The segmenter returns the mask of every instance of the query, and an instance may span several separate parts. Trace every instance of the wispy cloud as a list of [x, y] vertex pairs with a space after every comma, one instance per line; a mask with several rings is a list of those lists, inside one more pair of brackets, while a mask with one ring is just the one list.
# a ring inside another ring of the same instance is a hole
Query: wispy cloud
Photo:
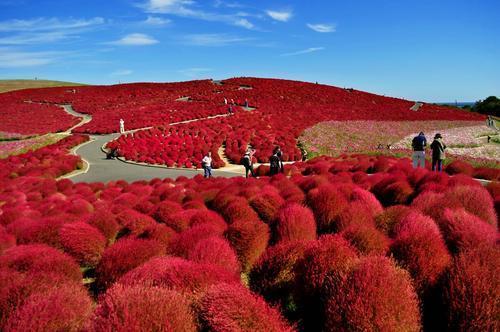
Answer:
[[201, 9], [197, 2], [192, 0], [148, 0], [140, 5], [140, 6], [145, 12], [155, 14], [167, 14], [181, 17], [214, 22], [219, 22], [248, 29], [254, 29], [254, 24], [247, 20], [242, 20], [237, 14], [221, 14], [216, 12], [208, 11]]
[[120, 39], [115, 41], [110, 42], [106, 43], [110, 45], [125, 46], [144, 46], [153, 45], [159, 43], [159, 41], [148, 35], [140, 33], [135, 33], [127, 35]]
[[133, 74], [133, 71], [128, 69], [121, 69], [123, 70], [118, 70], [111, 73], [110, 76], [127, 76]]
[[287, 10], [276, 11], [272, 10], [266, 10], [266, 14], [273, 19], [277, 21], [284, 22], [288, 22], [293, 16], [293, 11], [289, 9]]
[[211, 72], [214, 70], [210, 68], [206, 68], [194, 67], [195, 68], [190, 68], [179, 70], [178, 72], [183, 75], [190, 78], [194, 78], [205, 77], [207, 73]]
[[336, 26], [333, 24], [307, 24], [307, 28], [308, 27], [313, 30], [320, 33], [328, 33], [335, 32], [336, 30]]
[[25, 32], [48, 31], [55, 30], [74, 29], [85, 28], [98, 25], [101, 25], [105, 23], [104, 19], [100, 17], [96, 17], [91, 19], [71, 19], [63, 20], [56, 18], [38, 18], [27, 20], [19, 20], [17, 19], [4, 21], [0, 22], [0, 32]]
[[167, 25], [171, 23], [171, 21], [172, 20], [154, 16], [148, 16], [146, 20], [145, 19], [144, 24], [152, 26], [163, 26]]
[[70, 38], [79, 38], [73, 34], [77, 33], [74, 31], [54, 31], [51, 32], [19, 34], [11, 36], [5, 37], [0, 38], [0, 45], [25, 45], [53, 43]]
[[281, 56], [293, 56], [305, 54], [321, 51], [325, 49], [324, 47], [311, 47], [313, 48], [309, 48], [302, 50], [294, 52], [281, 54]]
[[10, 48], [0, 48], [0, 68], [13, 68], [34, 67], [41, 66], [53, 63], [57, 61], [64, 56], [68, 55], [68, 52], [30, 52], [22, 51]]
[[197, 46], [224, 46], [241, 43], [252, 40], [251, 38], [244, 38], [236, 36], [225, 34], [193, 34], [191, 35], [186, 35], [184, 38], [183, 43], [190, 45]]

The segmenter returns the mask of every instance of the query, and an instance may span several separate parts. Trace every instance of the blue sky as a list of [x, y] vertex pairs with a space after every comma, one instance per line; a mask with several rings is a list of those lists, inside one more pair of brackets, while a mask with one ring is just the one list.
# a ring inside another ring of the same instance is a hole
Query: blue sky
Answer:
[[209, 0], [0, 0], [0, 79], [35, 77], [98, 84], [144, 81], [181, 81], [202, 78], [224, 78], [240, 76], [276, 77], [323, 83], [416, 100], [433, 101], [472, 101], [500, 93], [500, 0], [355, 0], [345, 1], [329, 0], [313, 1], [285, 0], [281, 1]]

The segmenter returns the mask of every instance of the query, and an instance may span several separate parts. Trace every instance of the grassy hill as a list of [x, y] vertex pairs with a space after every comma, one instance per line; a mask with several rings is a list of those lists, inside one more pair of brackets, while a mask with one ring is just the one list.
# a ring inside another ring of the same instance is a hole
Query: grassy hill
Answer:
[[57, 81], [45, 80], [0, 80], [0, 93], [17, 90], [33, 88], [55, 87], [64, 86], [79, 86], [84, 84]]

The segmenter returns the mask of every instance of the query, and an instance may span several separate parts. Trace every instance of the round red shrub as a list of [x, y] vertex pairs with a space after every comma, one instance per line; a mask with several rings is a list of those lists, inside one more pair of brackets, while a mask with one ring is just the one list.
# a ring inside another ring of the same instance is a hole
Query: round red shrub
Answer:
[[316, 239], [316, 225], [312, 211], [308, 208], [296, 203], [291, 203], [286, 205], [279, 211], [275, 225], [275, 242], [281, 242], [299, 240], [312, 240]]
[[474, 169], [473, 166], [468, 163], [464, 161], [459, 160], [455, 160], [449, 164], [444, 168], [445, 172], [451, 175], [458, 174], [462, 174], [470, 176], [474, 173]]
[[351, 202], [358, 202], [365, 205], [372, 214], [374, 216], [375, 216], [383, 212], [383, 208], [381, 204], [374, 195], [370, 192], [359, 187], [355, 187], [352, 191], [351, 196]]
[[250, 201], [251, 206], [258, 214], [263, 221], [270, 224], [275, 220], [278, 212], [281, 207], [285, 202], [284, 200], [277, 192], [268, 190], [263, 190], [263, 192], [253, 197]]
[[127, 286], [140, 285], [160, 287], [174, 290], [187, 296], [198, 296], [204, 292], [209, 286], [220, 283], [240, 283], [240, 278], [226, 269], [210, 264], [203, 264], [190, 261], [176, 257], [158, 257], [130, 271], [117, 281], [118, 283]]
[[64, 224], [60, 230], [60, 236], [62, 245], [65, 251], [75, 258], [81, 265], [88, 266], [94, 266], [98, 263], [106, 245], [106, 239], [100, 232], [100, 231], [88, 224], [83, 222]]
[[401, 266], [410, 272], [417, 292], [422, 293], [435, 286], [451, 261], [450, 255], [447, 249], [438, 227], [432, 219], [417, 212], [411, 212], [406, 216], [396, 228], [396, 236], [391, 248], [391, 253]]
[[348, 240], [351, 245], [357, 249], [361, 254], [366, 255], [385, 255], [389, 248], [389, 240], [383, 233], [379, 231], [371, 224], [352, 224], [352, 225], [343, 230], [341, 234], [344, 238]]
[[307, 194], [307, 201], [314, 213], [317, 224], [318, 233], [326, 233], [335, 231], [335, 222], [340, 214], [348, 205], [347, 199], [334, 187], [330, 185], [326, 185], [312, 190]]
[[332, 226], [332, 230], [335, 232], [339, 232], [344, 230], [352, 226], [374, 226], [374, 219], [371, 211], [370, 211], [368, 206], [361, 202], [352, 202], [339, 214]]
[[413, 189], [409, 183], [405, 180], [396, 179], [388, 178], [387, 181], [384, 180], [375, 185], [372, 190], [377, 197], [384, 206], [388, 206], [402, 204], [407, 204], [410, 200], [413, 194]]
[[281, 316], [278, 310], [272, 308], [260, 297], [252, 293], [247, 289], [240, 285], [230, 284], [219, 284], [211, 287], [200, 301], [200, 317], [203, 325], [207, 330], [214, 331], [245, 331], [249, 332], [258, 331], [282, 332], [287, 331], [295, 331]]
[[482, 246], [461, 253], [455, 258], [445, 283], [444, 300], [448, 314], [448, 324], [450, 330], [459, 331], [498, 331], [500, 328], [500, 307], [499, 303], [500, 295], [500, 280], [498, 277], [500, 274], [500, 251], [498, 247], [486, 246]]
[[250, 288], [264, 297], [269, 302], [273, 305], [279, 305], [284, 310], [294, 311], [291, 308], [297, 307], [295, 296], [295, 289], [297, 282], [297, 265], [303, 258], [308, 242], [304, 241], [291, 241], [280, 243], [267, 249], [253, 267], [249, 275], [250, 284]]
[[246, 199], [239, 197], [233, 197], [228, 203], [220, 212], [224, 217], [226, 221], [230, 224], [238, 220], [247, 220], [258, 221], [260, 220], [256, 212], [251, 208]]
[[225, 233], [225, 236], [231, 245], [235, 250], [238, 256], [243, 272], [249, 271], [250, 269], [267, 247], [270, 237], [269, 225], [257, 220], [250, 219], [248, 220], [239, 220], [235, 221], [230, 225]]
[[445, 202], [448, 207], [451, 201], [457, 205], [462, 206], [471, 214], [475, 215], [494, 227], [497, 228], [497, 216], [494, 207], [493, 200], [488, 191], [484, 187], [458, 186], [451, 189], [445, 193]]
[[118, 223], [114, 214], [103, 208], [104, 209], [99, 209], [94, 212], [88, 219], [88, 223], [93, 226], [100, 230], [107, 240], [109, 244], [114, 242], [118, 233], [120, 229], [120, 225]]
[[41, 244], [36, 244], [32, 245], [22, 245], [13, 247], [6, 250], [0, 258], [0, 267], [8, 268], [25, 273], [49, 273], [64, 277], [72, 281], [80, 282], [82, 278], [82, 274], [78, 265], [70, 256], [54, 248]]
[[105, 295], [101, 298], [93, 316], [90, 331], [193, 331], [197, 331], [193, 313], [186, 299], [178, 293], [164, 288], [145, 286], [131, 286], [115, 285], [107, 291]]
[[155, 214], [154, 215], [155, 219], [159, 222], [163, 222], [164, 223], [168, 222], [169, 218], [170, 215], [175, 213], [180, 212], [183, 210], [181, 205], [178, 203], [170, 201], [163, 201], [157, 205]]
[[0, 225], [0, 255], [7, 249], [16, 245], [16, 238], [12, 235], [8, 233], [4, 227]]
[[117, 216], [117, 221], [121, 227], [118, 237], [127, 236], [137, 237], [141, 234], [147, 229], [154, 226], [156, 222], [153, 218], [147, 215], [141, 213], [135, 210], [128, 208], [124, 208]]
[[61, 248], [60, 238], [59, 233], [60, 229], [64, 223], [63, 218], [55, 217], [47, 217], [38, 219], [24, 218], [18, 219], [7, 226], [9, 232], [15, 235], [19, 244], [37, 244], [35, 243], [44, 244], [56, 248]]
[[206, 210], [200, 210], [191, 216], [190, 223], [189, 227], [193, 227], [198, 225], [207, 223], [219, 228], [222, 233], [227, 229], [227, 225], [221, 215], [214, 211], [209, 210], [205, 209]]
[[92, 311], [92, 302], [85, 289], [78, 285], [65, 284], [46, 292], [33, 294], [19, 307], [10, 315], [4, 327], [4, 331], [78, 331], [83, 329], [87, 323]]
[[166, 251], [165, 247], [159, 242], [154, 240], [136, 239], [123, 239], [118, 241], [111, 246], [106, 248], [96, 269], [97, 280], [99, 288], [106, 288], [125, 273], [155, 257], [165, 255]]
[[394, 230], [404, 217], [409, 214], [412, 210], [410, 207], [402, 205], [397, 205], [389, 207], [385, 210], [375, 218], [375, 223], [377, 228], [385, 234], [392, 237], [396, 236]]
[[159, 242], [168, 248], [171, 244], [177, 234], [173, 229], [169, 227], [164, 224], [155, 223], [155, 224], [150, 226], [145, 229], [143, 233], [138, 238], [146, 239], [155, 240]]
[[204, 224], [200, 224], [184, 231], [180, 233], [172, 239], [172, 241], [169, 247], [169, 251], [178, 256], [182, 257], [187, 258], [188, 253], [191, 249], [195, 247], [198, 242], [213, 236], [221, 236], [224, 232], [216, 225], [208, 223]]
[[496, 229], [479, 218], [469, 213], [463, 209], [445, 209], [443, 215], [438, 221], [439, 226], [448, 245], [448, 246], [453, 253], [457, 253], [464, 250], [475, 248], [483, 244], [495, 245], [498, 237]]
[[178, 232], [181, 232], [187, 229], [189, 226], [191, 218], [199, 212], [199, 210], [193, 209], [189, 210], [185, 210], [178, 212], [170, 214], [167, 218], [163, 220], [165, 224], [173, 229]]
[[331, 294], [327, 303], [325, 312], [326, 320], [325, 330], [335, 331], [421, 331], [419, 306], [417, 297], [412, 287], [411, 279], [405, 270], [396, 267], [389, 258], [373, 256], [365, 258], [357, 264], [344, 282], [342, 288]]
[[200, 263], [212, 264], [228, 270], [229, 271], [239, 276], [240, 270], [239, 262], [236, 254], [227, 241], [223, 238], [213, 236], [199, 241], [194, 247], [190, 248], [187, 254], [187, 259]]

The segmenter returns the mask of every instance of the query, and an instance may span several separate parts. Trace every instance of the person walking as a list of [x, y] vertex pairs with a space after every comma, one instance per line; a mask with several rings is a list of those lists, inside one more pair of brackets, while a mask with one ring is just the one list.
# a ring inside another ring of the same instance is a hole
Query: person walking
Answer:
[[281, 150], [280, 146], [276, 146], [274, 150], [273, 154], [276, 154], [279, 159], [279, 167], [278, 171], [282, 173], [284, 173], [283, 155], [282, 151]]
[[432, 151], [432, 171], [435, 171], [437, 165], [437, 169], [440, 173], [442, 171], [442, 167], [443, 161], [445, 158], [445, 153], [446, 145], [443, 143], [441, 134], [437, 133], [434, 138], [434, 140], [431, 144], [430, 147]]
[[224, 97], [224, 104], [227, 105], [228, 103], [227, 98]]
[[125, 121], [121, 118], [119, 122], [120, 126], [120, 132], [122, 135], [125, 131], [124, 122]]
[[249, 104], [248, 99], [245, 99], [245, 108], [249, 108]]
[[278, 155], [278, 150], [277, 152], [276, 148], [273, 154], [269, 159], [270, 159], [270, 176], [273, 176], [279, 173], [280, 171], [280, 159]]
[[207, 178], [211, 178], [212, 176], [212, 171], [211, 173], [212, 167], [212, 161], [211, 152], [208, 152], [204, 157], [202, 160], [202, 167], [204, 171], [204, 177]]
[[241, 163], [245, 168], [245, 174], [246, 178], [248, 178], [250, 173], [252, 177], [256, 177], [255, 176], [253, 168], [253, 156], [255, 152], [255, 150], [253, 149], [248, 149], [245, 154], [242, 158]]
[[425, 168], [425, 149], [427, 145], [427, 141], [425, 136], [423, 132], [421, 132], [416, 136], [414, 137], [412, 141], [413, 155], [413, 168], [422, 167], [420, 168]]

